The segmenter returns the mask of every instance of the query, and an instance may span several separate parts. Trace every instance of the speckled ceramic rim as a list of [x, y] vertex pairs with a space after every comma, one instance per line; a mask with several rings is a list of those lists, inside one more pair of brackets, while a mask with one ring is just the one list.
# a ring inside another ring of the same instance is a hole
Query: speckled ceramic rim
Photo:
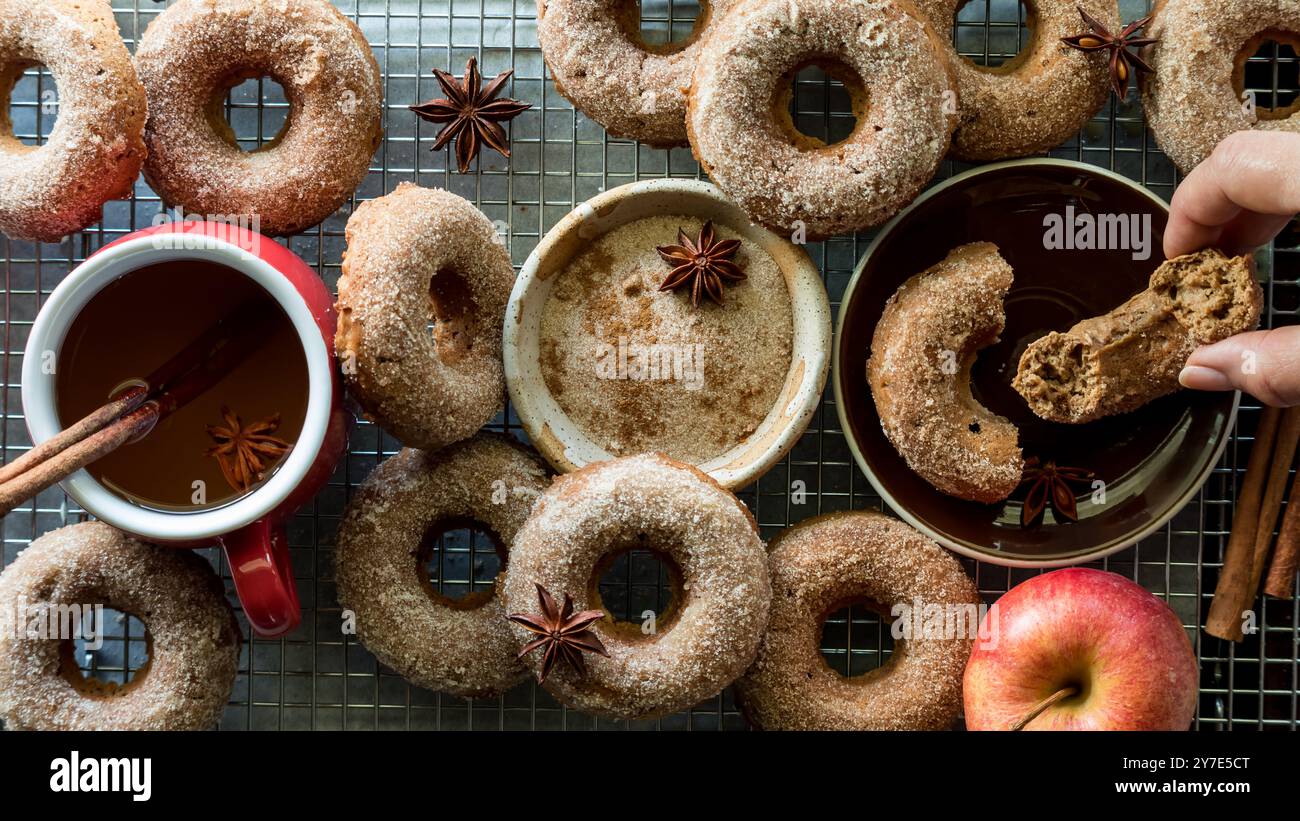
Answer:
[[[961, 555], [1002, 566], [1029, 568], [1048, 568], [1070, 566], [1097, 560], [1126, 548], [1159, 530], [1198, 493], [1225, 451], [1229, 436], [1220, 436], [1220, 444], [1198, 473], [1190, 477], [1186, 489], [1168, 509], [1161, 512], [1142, 528], [1098, 546], [1090, 551], [1040, 560], [1009, 556], [965, 542], [954, 540], [935, 530], [901, 504], [890, 494], [865, 457], [854, 436], [844, 409], [838, 337], [833, 356], [833, 387], [839, 421], [855, 460], [884, 502], [904, 520], [932, 539]], [[959, 174], [928, 190], [887, 224], [876, 237], [858, 264], [842, 298], [837, 327], [843, 327], [855, 288], [872, 255], [898, 224], [912, 212], [950, 187], [974, 177], [1012, 167], [1049, 166], [1066, 168], [1106, 177], [1121, 183], [1142, 194], [1166, 214], [1169, 206], [1148, 189], [1117, 173], [1093, 165], [1067, 160], [1036, 158], [990, 164]], [[1240, 402], [1240, 392], [1234, 398], [1232, 410], [1225, 424], [1225, 431], [1234, 426]]]
[[569, 472], [590, 463], [615, 457], [594, 442], [562, 411], [542, 380], [538, 350], [542, 311], [557, 273], [591, 240], [615, 228], [641, 218], [667, 214], [689, 214], [724, 225], [763, 248], [779, 263], [790, 289], [793, 317], [792, 364], [780, 397], [756, 431], [741, 444], [697, 466], [729, 490], [743, 487], [765, 473], [789, 451], [806, 429], [820, 401], [830, 365], [831, 326], [829, 301], [819, 272], [804, 249], [754, 224], [713, 185], [697, 180], [657, 179], [628, 184], [600, 194], [575, 208], [550, 230], [526, 261], [515, 284], [506, 313], [504, 331], [504, 368], [511, 401], [529, 438], [558, 472]]

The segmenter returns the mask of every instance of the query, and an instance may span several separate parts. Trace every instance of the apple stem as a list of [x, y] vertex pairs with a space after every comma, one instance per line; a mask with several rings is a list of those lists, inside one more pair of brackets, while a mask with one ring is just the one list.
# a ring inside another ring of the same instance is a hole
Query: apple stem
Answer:
[[1074, 686], [1067, 686], [1057, 691], [1038, 703], [1023, 717], [1011, 727], [1011, 731], [1021, 731], [1033, 720], [1048, 708], [1064, 699], [1078, 694], [1081, 690]]

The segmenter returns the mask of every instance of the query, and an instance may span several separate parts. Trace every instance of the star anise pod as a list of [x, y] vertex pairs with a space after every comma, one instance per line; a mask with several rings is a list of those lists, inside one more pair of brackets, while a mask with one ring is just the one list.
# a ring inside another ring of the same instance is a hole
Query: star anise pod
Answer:
[[1133, 22], [1124, 27], [1118, 35], [1111, 34], [1104, 25], [1080, 6], [1078, 10], [1089, 31], [1061, 39], [1064, 44], [1086, 52], [1110, 50], [1110, 69], [1113, 92], [1121, 101], [1126, 99], [1130, 79], [1135, 72], [1149, 73], [1154, 70], [1135, 50], [1159, 42], [1156, 38], [1138, 37], [1139, 32], [1148, 25], [1153, 17], [1149, 16]]
[[434, 68], [434, 74], [446, 97], [408, 107], [421, 118], [434, 123], [446, 123], [433, 144], [433, 151], [440, 150], [455, 138], [459, 173], [466, 173], [484, 144], [508, 158], [510, 153], [506, 132], [501, 124], [531, 108], [531, 104], [508, 98], [496, 99], [506, 81], [513, 74], [513, 69], [504, 71], [484, 86], [475, 58], [470, 57], [461, 82], [447, 72]]
[[719, 305], [724, 302], [723, 287], [725, 283], [744, 280], [748, 277], [732, 259], [740, 247], [739, 239], [717, 240], [712, 220], [705, 222], [697, 239], [693, 242], [687, 237], [682, 229], [678, 229], [678, 245], [657, 246], [657, 251], [664, 260], [674, 266], [659, 288], [661, 292], [690, 286], [693, 307], [698, 307], [703, 292]]
[[525, 645], [517, 655], [520, 659], [537, 649], [543, 649], [543, 660], [538, 682], [543, 683], [558, 660], [563, 658], [576, 673], [584, 676], [586, 669], [583, 652], [593, 652], [608, 657], [608, 653], [600, 640], [590, 629], [590, 625], [604, 617], [604, 611], [591, 610], [574, 613], [572, 598], [565, 593], [563, 609], [557, 607], [555, 600], [540, 583], [536, 583], [541, 614], [514, 613], [507, 616], [509, 620], [521, 625], [540, 637]]
[[225, 425], [206, 425], [207, 433], [217, 444], [206, 452], [208, 456], [215, 457], [226, 480], [235, 490], [243, 492], [264, 479], [267, 467], [291, 448], [291, 444], [272, 435], [280, 426], [280, 415], [276, 414], [260, 421], [244, 426], [241, 418], [224, 405], [221, 410]]
[[1058, 466], [1053, 460], [1041, 465], [1038, 457], [1027, 460], [1020, 485], [1030, 485], [1022, 506], [1021, 517], [1021, 527], [1028, 527], [1037, 522], [1043, 514], [1049, 504], [1058, 518], [1077, 523], [1078, 518], [1076, 500], [1071, 484], [1091, 481], [1096, 475], [1085, 468]]

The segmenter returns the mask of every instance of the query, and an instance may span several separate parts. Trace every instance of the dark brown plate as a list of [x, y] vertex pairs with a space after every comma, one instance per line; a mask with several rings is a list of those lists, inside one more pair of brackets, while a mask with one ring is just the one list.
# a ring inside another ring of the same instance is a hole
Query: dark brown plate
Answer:
[[[1053, 424], [1035, 417], [1010, 385], [1024, 347], [1047, 332], [1066, 329], [1082, 318], [1107, 312], [1147, 286], [1149, 277], [1163, 257], [1160, 248], [1167, 212], [1165, 204], [1146, 189], [1107, 170], [1063, 160], [1025, 160], [982, 167], [956, 177], [927, 192], [882, 231], [856, 270], [841, 303], [834, 361], [834, 386], [840, 420], [856, 460], [882, 498], [908, 522], [956, 552], [1000, 564], [1041, 567], [1080, 563], [1129, 546], [1163, 525], [1196, 493], [1222, 454], [1240, 395], [1180, 391], [1130, 413], [1079, 426]], [[972, 373], [972, 392], [982, 404], [1016, 423], [1025, 455], [1092, 470], [1105, 484], [1105, 502], [1094, 501], [1088, 487], [1077, 489], [1079, 522], [1058, 521], [1049, 507], [1040, 525], [1026, 529], [1020, 523], [1024, 486], [1005, 504], [985, 505], [947, 497], [911, 471], [885, 437], [864, 376], [872, 336], [885, 302], [906, 279], [941, 260], [952, 248], [974, 241], [995, 242], [1016, 273], [1006, 301], [1007, 327], [998, 343], [980, 352]], [[1045, 214], [1063, 214], [1069, 204], [1079, 213], [1152, 215], [1151, 259], [1139, 261], [1127, 250], [1046, 250], [1043, 243]]]

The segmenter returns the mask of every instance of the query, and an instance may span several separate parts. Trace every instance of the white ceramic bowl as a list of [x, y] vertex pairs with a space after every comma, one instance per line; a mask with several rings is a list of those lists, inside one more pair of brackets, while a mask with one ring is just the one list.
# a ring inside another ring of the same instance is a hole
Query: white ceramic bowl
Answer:
[[601, 194], [580, 205], [549, 231], [527, 260], [515, 284], [506, 313], [504, 333], [504, 367], [511, 401], [531, 441], [557, 471], [566, 472], [616, 457], [591, 439], [565, 414], [547, 388], [539, 364], [540, 318], [557, 273], [595, 238], [634, 220], [665, 214], [686, 214], [724, 225], [769, 253], [783, 271], [791, 296], [793, 320], [792, 361], [779, 399], [756, 430], [735, 447], [697, 466], [729, 490], [743, 487], [767, 471], [790, 450], [808, 425], [820, 399], [829, 370], [831, 330], [829, 301], [819, 272], [803, 249], [762, 227], [756, 226], [713, 185], [695, 180], [657, 179], [628, 184]]

